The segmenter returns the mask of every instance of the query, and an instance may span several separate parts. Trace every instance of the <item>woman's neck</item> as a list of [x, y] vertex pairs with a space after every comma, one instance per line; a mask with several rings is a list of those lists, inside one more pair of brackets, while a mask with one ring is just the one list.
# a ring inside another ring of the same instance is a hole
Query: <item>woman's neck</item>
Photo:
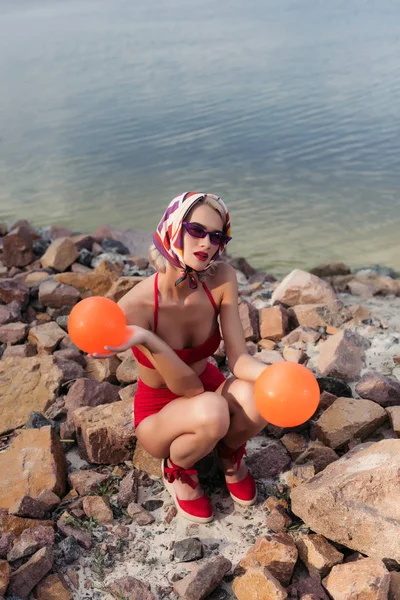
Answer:
[[[175, 287], [175, 283], [182, 274], [182, 269], [178, 269], [167, 263], [166, 273], [159, 273], [158, 278], [158, 289], [162, 297], [168, 300], [168, 299], [181, 304], [188, 296], [192, 294], [194, 290], [189, 285], [189, 278], [185, 279]], [[198, 276], [193, 270], [192, 274], [198, 282]]]

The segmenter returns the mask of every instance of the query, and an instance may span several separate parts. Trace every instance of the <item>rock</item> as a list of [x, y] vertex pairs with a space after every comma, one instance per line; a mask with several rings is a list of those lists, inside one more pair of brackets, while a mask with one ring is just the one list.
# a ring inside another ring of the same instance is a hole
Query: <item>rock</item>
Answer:
[[36, 499], [28, 495], [25, 495], [20, 498], [13, 504], [9, 508], [9, 513], [22, 517], [34, 518], [38, 519], [42, 519], [46, 516], [47, 512], [45, 507]]
[[77, 350], [71, 349], [64, 349], [56, 351], [52, 354], [54, 358], [59, 359], [71, 361], [75, 362], [84, 368], [86, 367], [86, 358]]
[[291, 536], [285, 533], [276, 533], [278, 534], [263, 536], [258, 538], [255, 544], [250, 548], [245, 556], [239, 563], [239, 567], [246, 570], [253, 567], [258, 567], [267, 568], [272, 575], [279, 581], [281, 585], [287, 586], [290, 582], [297, 559], [298, 553], [296, 546]]
[[340, 447], [354, 439], [364, 439], [381, 425], [387, 417], [386, 411], [377, 404], [369, 400], [342, 398], [338, 398], [319, 418], [315, 424], [315, 429], [318, 439], [331, 448], [335, 449]]
[[121, 362], [116, 370], [116, 376], [119, 382], [128, 384], [137, 382], [139, 376], [138, 365], [133, 355], [126, 359]]
[[135, 469], [130, 470], [122, 480], [119, 486], [118, 497], [118, 502], [119, 506], [126, 507], [129, 503], [133, 502], [137, 502], [138, 492], [138, 471]]
[[59, 496], [49, 489], [45, 489], [38, 495], [37, 499], [45, 508], [47, 512], [51, 512], [59, 505], [60, 501]]
[[80, 294], [78, 290], [72, 286], [63, 284], [53, 280], [54, 279], [46, 279], [39, 287], [39, 300], [44, 306], [54, 308], [61, 308], [65, 306], [74, 306], [80, 299]]
[[132, 402], [120, 401], [93, 408], [86, 407], [75, 410], [73, 414], [73, 421], [76, 428], [78, 445], [81, 455], [92, 463], [101, 464], [117, 464], [127, 459], [131, 454], [129, 447], [135, 439], [133, 420]]
[[148, 512], [144, 509], [138, 504], [132, 501], [127, 508], [127, 513], [138, 525], [143, 526], [148, 525], [154, 522], [154, 517]]
[[341, 302], [337, 302], [329, 305], [323, 304], [303, 304], [293, 307], [288, 310], [289, 315], [297, 325], [306, 328], [311, 328], [316, 330], [322, 327], [340, 327], [351, 318], [350, 313], [343, 306]]
[[398, 526], [398, 507], [400, 503], [399, 487], [397, 481], [400, 464], [400, 440], [390, 439], [371, 444], [361, 445], [330, 465], [310, 481], [293, 489], [291, 493], [292, 511], [299, 517], [314, 531], [329, 539], [374, 558], [379, 559], [391, 558], [400, 562], [400, 541], [397, 534]]
[[278, 499], [277, 497], [273, 496], [269, 496], [265, 501], [263, 505], [263, 508], [267, 509], [270, 513], [271, 512], [278, 507], [282, 507], [284, 510], [288, 509], [288, 505], [287, 501], [283, 498]]
[[52, 551], [50, 547], [46, 547], [41, 549], [37, 552], [22, 566], [11, 574], [8, 592], [24, 597], [26, 597], [39, 581], [51, 570], [53, 563]]
[[22, 318], [21, 313], [21, 305], [19, 301], [14, 300], [5, 306], [0, 304], [0, 325], [4, 325], [8, 323], [14, 322], [21, 321]]
[[0, 343], [11, 344], [17, 344], [24, 341], [27, 334], [28, 328], [27, 324], [23, 323], [15, 322], [17, 323], [11, 323], [4, 325], [0, 326]]
[[343, 381], [339, 379], [331, 377], [317, 377], [317, 381], [320, 389], [321, 395], [323, 392], [327, 392], [338, 397], [347, 397], [352, 398], [352, 392], [350, 386]]
[[344, 557], [342, 553], [338, 552], [335, 547], [326, 540], [323, 536], [316, 534], [302, 535], [297, 541], [296, 545], [301, 559], [307, 568], [311, 577], [316, 576], [324, 577], [328, 574], [332, 567], [342, 562]]
[[41, 263], [43, 268], [50, 268], [60, 272], [64, 271], [78, 258], [78, 251], [72, 240], [68, 237], [62, 237], [53, 241], [41, 258]]
[[4, 534], [0, 534], [0, 558], [1, 560], [6, 559], [8, 554], [11, 550], [13, 546], [15, 539], [16, 536], [12, 533], [6, 533]]
[[34, 596], [36, 600], [73, 600], [73, 597], [68, 588], [63, 578], [60, 574], [53, 574], [49, 575], [39, 582], [34, 591]]
[[0, 595], [4, 595], [6, 591], [9, 583], [11, 572], [12, 571], [10, 566], [7, 561], [3, 560], [0, 560]]
[[70, 564], [77, 560], [80, 556], [80, 550], [79, 545], [76, 539], [71, 535], [62, 540], [58, 546], [58, 547], [67, 563]]
[[347, 600], [357, 600], [360, 598], [367, 598], [373, 600], [386, 600], [388, 594], [390, 582], [390, 577], [389, 573], [384, 565], [381, 561], [370, 558], [365, 559], [352, 563], [334, 566], [329, 575], [323, 581], [323, 585], [334, 599]]
[[299, 343], [289, 346], [285, 346], [283, 350], [283, 357], [286, 361], [290, 362], [294, 362], [299, 364], [303, 364], [308, 358], [307, 354], [304, 347]]
[[321, 584], [319, 577], [308, 577], [308, 578], [300, 580], [291, 584], [287, 589], [290, 599], [307, 600], [329, 600], [328, 597]]
[[388, 600], [400, 600], [400, 573], [398, 572], [393, 571], [391, 572], [390, 573], [390, 582]]
[[332, 405], [337, 398], [337, 396], [328, 392], [325, 391], [321, 393], [319, 405], [318, 408], [319, 411], [324, 411]]
[[91, 492], [98, 492], [100, 485], [106, 482], [110, 479], [109, 475], [100, 473], [90, 470], [83, 471], [77, 471], [69, 474], [68, 479], [70, 484], [72, 488], [76, 490], [79, 495], [82, 496], [89, 494]]
[[173, 553], [176, 561], [181, 562], [189, 562], [197, 560], [203, 558], [203, 547], [201, 542], [199, 538], [186, 538], [186, 539], [175, 542], [173, 549]]
[[94, 271], [86, 273], [62, 273], [55, 275], [54, 279], [58, 282], [73, 286], [82, 293], [90, 291], [92, 295], [97, 295], [104, 296], [109, 290], [122, 273], [122, 264], [114, 265], [103, 259], [99, 264]]
[[0, 434], [13, 430], [24, 425], [32, 411], [44, 412], [56, 399], [64, 375], [51, 356], [16, 359], [18, 358], [8, 358], [0, 361]]
[[364, 340], [360, 335], [352, 333], [348, 329], [331, 337], [327, 340], [319, 345], [320, 349], [320, 353], [318, 359], [318, 368], [320, 375], [337, 377], [346, 381], [356, 381], [360, 375], [365, 355], [364, 345]]
[[161, 477], [161, 463], [160, 459], [154, 457], [149, 454], [141, 445], [137, 440], [134, 453], [132, 460], [133, 464], [138, 470], [146, 473], [151, 476], [157, 477]]
[[65, 405], [72, 419], [72, 415], [75, 410], [83, 406], [93, 407], [101, 405], [115, 402], [119, 400], [119, 388], [107, 382], [99, 382], [89, 379], [83, 378], [77, 380], [70, 388], [65, 399]]
[[119, 392], [119, 396], [121, 400], [125, 401], [129, 400], [133, 402], [137, 389], [138, 385], [139, 384], [135, 383], [126, 386], [122, 388], [120, 388]]
[[276, 533], [281, 533], [286, 531], [288, 527], [292, 524], [292, 520], [285, 511], [282, 506], [278, 506], [272, 510], [265, 520], [265, 527], [269, 530]]
[[3, 238], [3, 258], [5, 263], [8, 268], [15, 267], [23, 267], [34, 261], [33, 248], [33, 242], [31, 233], [25, 226], [21, 225], [13, 230]]
[[84, 248], [90, 251], [92, 247], [94, 241], [94, 237], [92, 235], [86, 234], [77, 234], [79, 235], [75, 235], [71, 236], [71, 239], [79, 251], [83, 248]]
[[5, 350], [3, 355], [3, 359], [10, 358], [26, 358], [34, 356], [37, 354], [36, 346], [32, 344], [28, 343], [26, 344], [19, 344], [12, 346], [8, 346]]
[[288, 596], [286, 591], [275, 577], [265, 568], [258, 567], [248, 569], [243, 575], [236, 577], [231, 588], [238, 600], [285, 600]]
[[117, 598], [129, 598], [129, 600], [156, 600], [150, 589], [149, 585], [131, 576], [127, 576], [113, 581], [109, 586], [110, 590], [115, 596]]
[[124, 230], [113, 227], [109, 225], [101, 225], [96, 229], [95, 236], [98, 239], [102, 239], [106, 238], [119, 241], [129, 249], [130, 254], [137, 255], [141, 257], [146, 257], [150, 246], [152, 242], [152, 238], [151, 233], [138, 230], [134, 230], [130, 229]]
[[284, 447], [280, 442], [271, 442], [267, 447], [261, 448], [253, 453], [247, 460], [247, 463], [251, 472], [256, 479], [267, 479], [275, 477], [287, 469], [291, 462], [290, 457]]
[[276, 288], [272, 296], [272, 304], [280, 303], [286, 306], [295, 306], [299, 304], [330, 304], [336, 301], [336, 296], [329, 284], [315, 276], [302, 270], [296, 269], [286, 276]]
[[295, 463], [300, 465], [312, 462], [316, 474], [325, 469], [330, 464], [339, 458], [335, 451], [331, 448], [326, 446], [320, 442], [316, 441], [317, 442], [311, 442], [307, 448], [296, 458]]
[[221, 583], [223, 578], [230, 569], [232, 565], [230, 561], [223, 556], [218, 556], [204, 560], [197, 566], [184, 578], [174, 583], [174, 590], [179, 596], [185, 600], [201, 600], [207, 597]]
[[315, 476], [315, 467], [310, 463], [302, 465], [294, 465], [292, 469], [281, 476], [281, 481], [283, 482], [291, 489], [305, 483], [311, 479]]
[[261, 350], [271, 351], [275, 349], [276, 348], [276, 344], [273, 340], [267, 339], [261, 339], [260, 341], [259, 339], [258, 345]]
[[260, 309], [260, 334], [262, 338], [267, 338], [276, 341], [282, 340], [283, 337], [287, 334], [289, 326], [289, 314], [281, 305]]
[[373, 401], [384, 407], [391, 406], [396, 406], [400, 405], [400, 382], [393, 378], [382, 375], [374, 371], [370, 371], [365, 373], [355, 387], [356, 392], [362, 397]]
[[239, 315], [245, 335], [245, 341], [255, 341], [260, 338], [259, 329], [259, 317], [257, 309], [250, 303], [243, 300], [239, 305]]
[[44, 427], [40, 429], [30, 429], [22, 431], [12, 442], [5, 452], [0, 454], [0, 471], [2, 475], [0, 482], [0, 508], [8, 508], [25, 495], [35, 498], [45, 489], [51, 490], [59, 496], [64, 495], [66, 479], [66, 460], [59, 439], [50, 427]]
[[283, 436], [280, 441], [283, 444], [293, 460], [294, 460], [299, 456], [306, 450], [307, 446], [307, 441], [303, 436], [295, 432], [291, 432], [284, 435]]
[[271, 350], [271, 351], [266, 350], [262, 350], [256, 354], [256, 358], [267, 365], [273, 364], [275, 363], [284, 361], [284, 359], [278, 351]]
[[390, 420], [392, 428], [397, 437], [400, 437], [400, 406], [394, 406], [396, 407], [391, 407], [387, 408], [387, 412], [389, 415]]
[[83, 367], [76, 362], [72, 360], [64, 360], [57, 357], [55, 360], [56, 363], [63, 373], [63, 377], [62, 382], [63, 384], [78, 380], [84, 376], [84, 371]]
[[137, 276], [132, 276], [128, 277], [120, 277], [115, 281], [107, 292], [106, 297], [111, 299], [115, 302], [117, 302], [127, 293], [132, 289], [139, 283], [145, 279], [145, 277]]
[[72, 515], [66, 511], [65, 511], [57, 522], [57, 527], [59, 531], [62, 535], [67, 537], [72, 536], [76, 539], [77, 543], [86, 550], [90, 550], [93, 545], [91, 534], [89, 532], [77, 527], [70, 524], [67, 524]]
[[309, 343], [314, 344], [317, 342], [320, 337], [320, 333], [317, 331], [309, 327], [299, 326], [282, 338], [282, 343], [289, 346], [300, 342], [307, 344]]
[[337, 275], [347, 275], [351, 274], [351, 269], [346, 264], [342, 263], [324, 263], [317, 266], [310, 270], [310, 273], [320, 278], [331, 277]]
[[28, 337], [29, 342], [35, 344], [40, 352], [50, 354], [56, 349], [60, 342], [67, 334], [56, 322], [51, 322], [31, 328]]
[[28, 304], [30, 295], [29, 288], [23, 283], [19, 281], [12, 279], [0, 279], [0, 302], [5, 304], [9, 304], [13, 302], [17, 302], [21, 307], [22, 310], [25, 309]]
[[107, 523], [113, 520], [113, 513], [112, 511], [101, 496], [85, 496], [83, 499], [83, 509], [87, 517], [92, 517], [98, 521], [100, 525]]
[[86, 377], [101, 382], [107, 381], [114, 384], [117, 380], [116, 373], [119, 366], [120, 362], [116, 356], [113, 356], [101, 359], [90, 357], [92, 356], [87, 356], [86, 361]]
[[55, 535], [53, 527], [41, 525], [24, 530], [8, 554], [7, 561], [12, 562], [24, 557], [31, 555], [41, 548], [54, 544], [55, 539]]

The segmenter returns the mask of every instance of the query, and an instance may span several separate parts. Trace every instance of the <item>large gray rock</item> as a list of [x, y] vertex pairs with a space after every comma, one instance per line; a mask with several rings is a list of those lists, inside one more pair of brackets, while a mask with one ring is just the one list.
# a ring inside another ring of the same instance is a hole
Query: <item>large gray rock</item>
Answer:
[[400, 461], [400, 440], [384, 440], [373, 444], [366, 444], [359, 446], [338, 460], [327, 466], [324, 471], [307, 482], [293, 489], [291, 493], [292, 511], [299, 517], [314, 531], [333, 541], [371, 557], [381, 559], [389, 558], [400, 562], [400, 487], [399, 483]]
[[299, 304], [330, 304], [336, 302], [336, 297], [335, 293], [329, 284], [316, 276], [299, 269], [296, 269], [287, 275], [277, 287], [274, 292], [271, 299], [273, 304], [278, 302], [287, 306], [295, 306]]

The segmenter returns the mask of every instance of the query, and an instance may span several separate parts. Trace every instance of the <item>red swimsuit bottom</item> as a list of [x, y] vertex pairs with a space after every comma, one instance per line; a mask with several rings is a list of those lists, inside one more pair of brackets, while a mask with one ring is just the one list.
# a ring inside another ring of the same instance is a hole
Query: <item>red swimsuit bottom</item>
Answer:
[[[140, 422], [147, 417], [158, 412], [171, 401], [176, 399], [181, 396], [174, 393], [167, 388], [154, 388], [147, 385], [139, 378], [138, 386], [134, 400], [134, 425], [136, 429]], [[216, 390], [226, 379], [219, 369], [209, 362], [207, 362], [207, 366], [203, 372], [199, 377], [204, 387], [205, 391], [215, 392]], [[191, 398], [187, 398], [188, 403]]]

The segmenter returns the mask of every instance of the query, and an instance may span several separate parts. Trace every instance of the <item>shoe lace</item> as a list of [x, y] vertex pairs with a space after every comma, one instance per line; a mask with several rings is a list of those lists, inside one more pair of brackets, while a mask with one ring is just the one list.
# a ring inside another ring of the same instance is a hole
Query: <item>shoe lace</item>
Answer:
[[174, 464], [169, 458], [169, 461], [172, 466], [173, 467], [169, 467], [165, 462], [164, 471], [167, 477], [168, 482], [172, 483], [176, 480], [180, 480], [194, 489], [198, 483], [191, 478], [193, 476], [197, 476], [198, 474], [197, 470], [193, 469], [186, 469]]
[[242, 444], [237, 450], [233, 450], [224, 445], [223, 447], [219, 447], [219, 452], [221, 457], [225, 458], [230, 459], [235, 466], [236, 470], [239, 470], [240, 464], [242, 459], [244, 455], [247, 455], [246, 448], [246, 444]]

